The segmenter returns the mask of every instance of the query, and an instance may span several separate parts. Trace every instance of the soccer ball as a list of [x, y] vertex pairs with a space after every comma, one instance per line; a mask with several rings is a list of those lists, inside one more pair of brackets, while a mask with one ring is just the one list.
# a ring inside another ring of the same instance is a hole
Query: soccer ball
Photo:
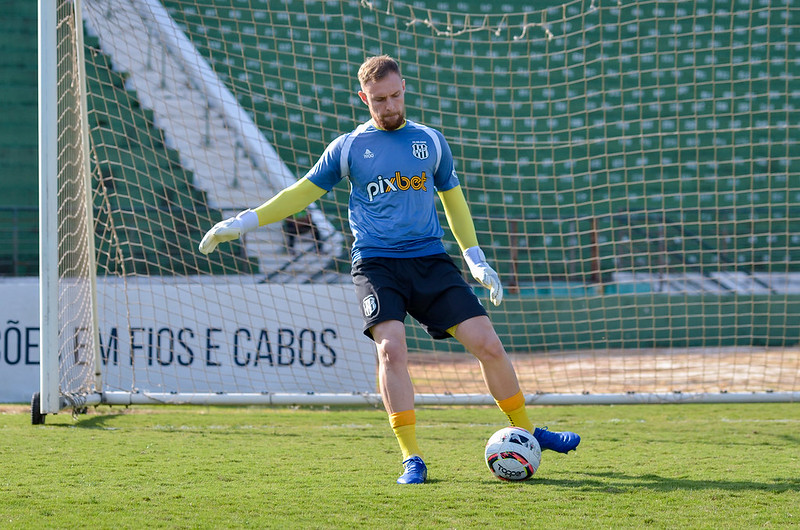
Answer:
[[488, 467], [498, 479], [509, 481], [523, 481], [532, 477], [538, 469], [541, 458], [541, 449], [538, 442], [529, 431], [518, 427], [507, 427], [497, 431], [488, 439], [485, 449], [485, 459]]

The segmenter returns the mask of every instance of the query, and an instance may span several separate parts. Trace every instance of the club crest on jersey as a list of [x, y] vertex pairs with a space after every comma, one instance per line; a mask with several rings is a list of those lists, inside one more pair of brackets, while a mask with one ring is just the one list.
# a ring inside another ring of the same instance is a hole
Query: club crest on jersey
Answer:
[[373, 315], [377, 309], [377, 300], [375, 295], [371, 294], [362, 299], [362, 308], [365, 316], [369, 317]]
[[428, 144], [424, 141], [413, 141], [412, 144], [412, 152], [413, 156], [421, 160], [426, 160], [429, 156]]

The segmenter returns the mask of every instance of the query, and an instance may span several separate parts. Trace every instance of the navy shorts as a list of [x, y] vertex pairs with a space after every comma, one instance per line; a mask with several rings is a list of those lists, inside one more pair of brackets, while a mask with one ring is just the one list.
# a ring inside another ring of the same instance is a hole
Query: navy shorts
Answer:
[[372, 339], [370, 328], [378, 323], [390, 320], [404, 321], [407, 314], [417, 320], [433, 339], [444, 339], [450, 337], [448, 329], [470, 318], [487, 314], [474, 292], [464, 279], [459, 269], [447, 253], [415, 258], [364, 258], [354, 263], [351, 272], [364, 323], [364, 334]]

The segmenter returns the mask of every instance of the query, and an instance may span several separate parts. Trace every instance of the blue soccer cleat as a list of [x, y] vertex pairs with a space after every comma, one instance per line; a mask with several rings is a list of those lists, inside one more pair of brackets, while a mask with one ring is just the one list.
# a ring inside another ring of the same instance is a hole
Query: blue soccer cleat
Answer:
[[550, 450], [562, 453], [567, 453], [572, 450], [576, 449], [580, 442], [580, 436], [576, 433], [567, 431], [561, 432], [550, 431], [546, 428], [535, 428], [533, 435], [538, 442], [542, 450]]
[[418, 456], [411, 456], [403, 462], [404, 468], [404, 472], [397, 480], [397, 484], [420, 484], [425, 482], [427, 478], [427, 468], [423, 460]]

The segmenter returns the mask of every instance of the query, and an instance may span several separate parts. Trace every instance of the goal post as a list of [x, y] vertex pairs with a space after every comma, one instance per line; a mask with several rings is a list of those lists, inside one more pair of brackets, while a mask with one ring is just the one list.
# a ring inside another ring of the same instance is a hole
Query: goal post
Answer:
[[56, 107], [57, 100], [56, 41], [56, 0], [40, 0], [38, 11], [38, 68], [39, 106], [38, 110], [39, 126], [39, 199], [40, 267], [39, 271], [40, 285], [40, 364], [40, 408], [42, 413], [54, 413], [59, 411], [58, 330], [58, 259], [58, 238], [54, 235], [58, 233], [57, 181], [57, 135], [58, 127]]
[[[134, 0], [40, 0], [41, 366], [40, 413], [98, 403], [343, 404], [378, 402], [374, 345], [364, 337], [349, 272], [346, 184], [338, 186], [291, 223], [263, 227], [205, 257], [196, 250], [203, 233], [219, 220], [259, 204], [310, 169], [330, 141], [370, 118], [357, 93], [357, 69], [366, 56], [387, 53], [398, 59], [405, 78], [407, 116], [441, 130], [450, 143], [482, 247], [507, 288], [503, 305], [487, 308], [531, 403], [633, 403], [699, 401], [796, 401], [800, 396], [800, 229], [799, 87], [792, 74], [800, 65], [796, 9], [787, 3], [647, 0], [484, 3], [472, 0], [438, 2], [435, 9], [400, 1]], [[420, 403], [491, 403], [475, 360], [454, 341], [433, 341], [408, 319], [409, 366]], [[452, 235], [444, 236], [447, 251], [461, 260]]]
[[[71, 405], [75, 406], [102, 387], [100, 358], [90, 353], [98, 350], [95, 241], [93, 235], [94, 218], [89, 156], [89, 131], [87, 119], [85, 84], [79, 81], [86, 78], [83, 57], [83, 28], [75, 14], [81, 10], [81, 1], [61, 2], [42, 0], [39, 5], [39, 148], [40, 240], [40, 340], [41, 360], [39, 401], [41, 414], [52, 413]], [[70, 338], [83, 331], [90, 338], [84, 352], [76, 348], [69, 352]]]

